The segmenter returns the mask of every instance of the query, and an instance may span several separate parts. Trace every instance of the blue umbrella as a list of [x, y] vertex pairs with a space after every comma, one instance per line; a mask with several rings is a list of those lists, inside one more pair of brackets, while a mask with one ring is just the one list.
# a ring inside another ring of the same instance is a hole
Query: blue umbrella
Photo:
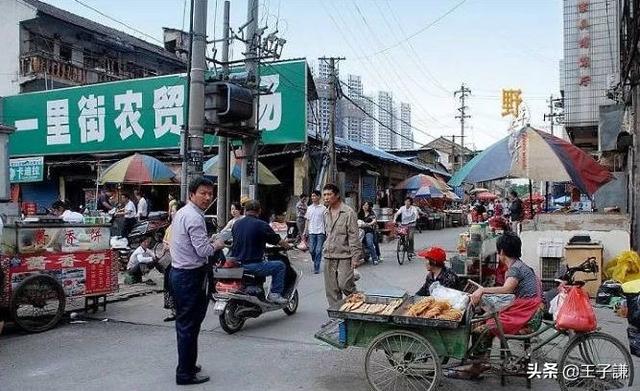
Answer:
[[415, 197], [434, 198], [442, 198], [445, 196], [444, 195], [441, 190], [434, 186], [422, 186], [416, 191], [414, 195]]

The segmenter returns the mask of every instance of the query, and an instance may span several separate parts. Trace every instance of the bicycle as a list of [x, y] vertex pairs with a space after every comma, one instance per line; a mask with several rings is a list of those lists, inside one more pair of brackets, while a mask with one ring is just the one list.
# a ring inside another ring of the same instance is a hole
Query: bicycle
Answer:
[[396, 249], [397, 260], [400, 265], [403, 265], [405, 258], [412, 262], [414, 255], [412, 252], [409, 252], [409, 241], [408, 236], [410, 227], [406, 225], [401, 225], [396, 227], [396, 235], [398, 236], [397, 251]]
[[[602, 390], [633, 386], [634, 368], [629, 352], [617, 339], [603, 332], [576, 333], [569, 330], [556, 330], [553, 322], [542, 322], [540, 317], [535, 317], [537, 322], [526, 335], [505, 335], [498, 316], [499, 312], [494, 305], [485, 305], [490, 308], [488, 315], [475, 318], [472, 304], [467, 305], [463, 319], [456, 321], [406, 316], [406, 310], [415, 302], [416, 298], [402, 298], [406, 301], [394, 312], [389, 315], [359, 313], [340, 310], [342, 302], [328, 310], [329, 317], [334, 318], [322, 327], [315, 337], [338, 348], [358, 347], [367, 349], [364, 359], [364, 370], [369, 387], [376, 391], [414, 390], [436, 391], [443, 381], [443, 369], [456, 371], [452, 368], [443, 368], [450, 359], [461, 360], [463, 365], [475, 356], [478, 342], [471, 344], [472, 324], [495, 318], [501, 347], [493, 352], [489, 362], [501, 380], [501, 385], [505, 385], [507, 376], [527, 377], [527, 385], [530, 389], [532, 379], [530, 364], [536, 364], [545, 357], [538, 354], [544, 346], [549, 348], [552, 341], [561, 336], [569, 337], [568, 343], [560, 344], [560, 359], [555, 366], [558, 380], [562, 390]], [[601, 365], [616, 365], [620, 368], [627, 368], [623, 376], [617, 376], [611, 372], [602, 379], [578, 374], [570, 378], [563, 368], [568, 367], [580, 368], [580, 364], [597, 368]], [[593, 259], [569, 270], [567, 281], [572, 285], [582, 284], [572, 279], [575, 272], [591, 272], [598, 269]], [[372, 295], [369, 303], [387, 303], [395, 298], [384, 298]], [[546, 363], [541, 377], [550, 372]], [[524, 353], [514, 348], [524, 346]], [[546, 335], [545, 331], [553, 331], [552, 335]]]
[[[510, 376], [527, 377], [527, 387], [530, 388], [531, 382], [530, 370], [536, 364], [534, 355], [547, 345], [558, 338], [564, 336], [570, 338], [561, 352], [557, 365], [557, 377], [561, 390], [606, 390], [632, 386], [634, 377], [634, 365], [628, 349], [616, 338], [598, 329], [583, 333], [556, 329], [554, 321], [542, 320], [537, 331], [522, 335], [506, 335], [499, 320], [499, 310], [492, 310], [490, 314], [472, 319], [471, 325], [493, 318], [495, 322], [500, 345], [499, 356], [490, 356], [491, 368], [498, 368], [501, 379], [501, 385], [505, 386], [505, 377]], [[578, 266], [569, 267], [561, 278], [566, 285], [582, 288], [584, 281], [574, 280], [574, 274], [578, 272], [589, 273], [597, 273], [598, 267], [595, 258], [591, 257]], [[509, 341], [522, 343], [524, 353], [515, 354]], [[477, 342], [468, 351], [473, 352], [477, 347]], [[593, 369], [592, 377], [584, 372]], [[551, 331], [550, 335], [542, 337], [547, 331]], [[544, 339], [539, 342], [534, 341], [539, 337]], [[619, 370], [618, 377], [613, 371]], [[595, 370], [601, 371], [596, 377]]]

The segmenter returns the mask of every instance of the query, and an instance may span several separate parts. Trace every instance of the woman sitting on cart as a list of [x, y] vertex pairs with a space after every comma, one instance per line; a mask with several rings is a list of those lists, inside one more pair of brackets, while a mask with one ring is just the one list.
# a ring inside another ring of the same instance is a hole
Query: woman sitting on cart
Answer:
[[[508, 307], [501, 311], [498, 315], [504, 334], [511, 335], [520, 333], [535, 316], [542, 304], [540, 280], [536, 276], [532, 268], [526, 265], [521, 259], [521, 240], [515, 233], [507, 232], [499, 237], [496, 244], [499, 260], [507, 265], [508, 269], [505, 275], [504, 285], [500, 287], [481, 287], [471, 294], [471, 302], [477, 306], [484, 294], [515, 294], [515, 299]], [[474, 353], [476, 359], [473, 364], [459, 367], [447, 373], [448, 377], [469, 379], [478, 377], [483, 372], [491, 367], [488, 362], [490, 351], [494, 338], [498, 333], [494, 319], [489, 319], [472, 330], [473, 343], [478, 343]]]
[[427, 273], [425, 283], [416, 294], [419, 296], [430, 296], [429, 286], [436, 281], [442, 286], [454, 289], [459, 289], [459, 278], [453, 271], [445, 266], [446, 256], [445, 250], [439, 247], [430, 247], [418, 253], [418, 256], [425, 258], [427, 261]]

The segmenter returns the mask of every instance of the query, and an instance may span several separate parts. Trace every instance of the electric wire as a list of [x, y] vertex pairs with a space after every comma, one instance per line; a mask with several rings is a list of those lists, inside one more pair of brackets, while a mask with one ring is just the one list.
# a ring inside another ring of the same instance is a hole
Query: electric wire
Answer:
[[396, 47], [420, 34], [425, 31], [434, 26], [442, 20], [452, 13], [466, 2], [466, 0], [462, 0], [440, 16], [425, 26], [413, 33], [399, 41], [381, 50], [377, 51], [373, 53], [367, 57], [374, 57], [378, 55]]
[[[335, 19], [333, 15], [334, 12], [330, 12], [325, 5], [325, 2], [320, 2], [329, 17], [335, 26], [338, 32], [342, 37], [345, 42], [356, 56], [360, 53], [365, 53], [360, 49], [355, 49], [361, 46], [355, 41], [355, 47], [351, 42], [350, 36], [355, 38], [355, 35], [351, 35], [343, 31], [343, 26], [346, 30], [350, 24], [343, 20], [340, 12], [335, 12]], [[374, 74], [378, 76], [378, 81], [386, 87], [389, 92], [394, 90], [387, 81], [388, 78], [384, 77], [379, 71], [379, 67], [374, 64], [371, 59], [364, 56], [362, 59], [367, 62], [360, 62], [369, 70], [369, 66], [374, 72], [369, 71], [370, 76]], [[442, 127], [448, 127], [440, 122], [434, 116], [429, 113], [424, 113], [435, 122], [439, 123]], [[336, 19], [336, 18], [340, 18], [340, 24]]]
[[[370, 102], [380, 110], [388, 114], [393, 118], [408, 126], [424, 135], [434, 139], [438, 138], [437, 137], [422, 129], [416, 127], [410, 123], [404, 121], [392, 112], [389, 111], [383, 107], [373, 100], [366, 96], [362, 96], [360, 98]], [[341, 80], [339, 80], [339, 84], [346, 86], [348, 89], [352, 89], [348, 84]]]
[[75, 2], [93, 11], [106, 18], [127, 28], [160, 44], [160, 45], [164, 45], [164, 42], [160, 41], [160, 40], [129, 25], [128, 24], [108, 15], [92, 6], [87, 4], [80, 0], [72, 0]]
[[[385, 53], [383, 58], [387, 61], [388, 67], [395, 75], [395, 76], [409, 96], [413, 101], [415, 106], [420, 109], [423, 113], [433, 120], [434, 122], [442, 127], [446, 128], [450, 127], [442, 123], [434, 116], [430, 113], [420, 104], [420, 100], [416, 98], [412, 91], [411, 87], [406, 84], [405, 83], [403, 75], [400, 75], [395, 66], [391, 62]], [[364, 14], [358, 5], [352, 0], [354, 6], [362, 21], [366, 27], [373, 38], [377, 41], [378, 45], [382, 46], [382, 43], [377, 36], [375, 32], [368, 22]], [[404, 76], [411, 78], [410, 75], [405, 73]]]
[[369, 113], [351, 98], [344, 94], [340, 94], [342, 98], [347, 100], [348, 101], [354, 106], [361, 111], [367, 116], [371, 118], [381, 126], [384, 128], [388, 130], [392, 133], [397, 135], [413, 143], [415, 141], [414, 140], [403, 135], [385, 124], [377, 118]]
[[[421, 57], [409, 39], [405, 43], [410, 49], [413, 54], [408, 56], [418, 67], [422, 69], [427, 78], [434, 86], [447, 94], [446, 98], [450, 98], [453, 92], [442, 85], [427, 67], [422, 62], [418, 61]], [[390, 13], [403, 36], [407, 36], [403, 26], [393, 8], [388, 0], [385, 3], [390, 11]], [[375, 3], [388, 28], [392, 31], [391, 25], [388, 21], [386, 15], [376, 1]]]

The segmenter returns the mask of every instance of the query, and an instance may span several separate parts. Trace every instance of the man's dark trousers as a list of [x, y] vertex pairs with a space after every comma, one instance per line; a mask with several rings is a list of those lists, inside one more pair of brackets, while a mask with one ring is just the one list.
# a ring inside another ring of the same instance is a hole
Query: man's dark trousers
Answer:
[[208, 300], [206, 295], [207, 267], [205, 266], [195, 269], [189, 269], [171, 268], [171, 286], [175, 302], [176, 318], [175, 322], [177, 335], [178, 365], [176, 372], [176, 380], [190, 380], [195, 373], [198, 351], [198, 337], [201, 325], [206, 315]]

